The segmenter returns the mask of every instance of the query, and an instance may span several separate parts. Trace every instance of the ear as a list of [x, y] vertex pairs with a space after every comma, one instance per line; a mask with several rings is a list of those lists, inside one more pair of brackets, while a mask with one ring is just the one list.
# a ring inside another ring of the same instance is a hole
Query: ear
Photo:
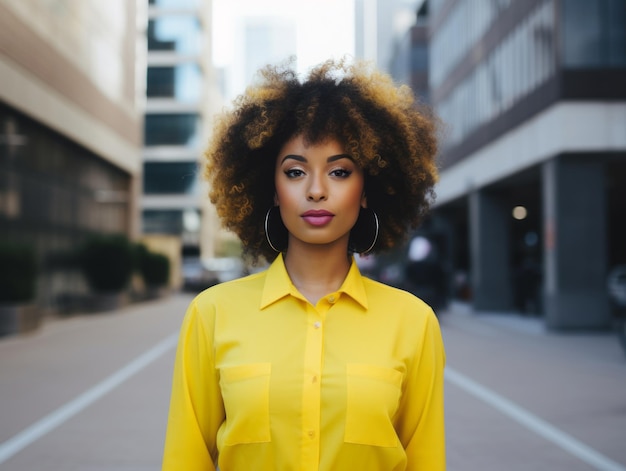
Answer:
[[274, 195], [274, 204], [275, 206], [279, 206], [279, 203], [278, 198], [276, 192]]
[[367, 197], [363, 193], [361, 200], [361, 207], [365, 208], [369, 207], [367, 205]]

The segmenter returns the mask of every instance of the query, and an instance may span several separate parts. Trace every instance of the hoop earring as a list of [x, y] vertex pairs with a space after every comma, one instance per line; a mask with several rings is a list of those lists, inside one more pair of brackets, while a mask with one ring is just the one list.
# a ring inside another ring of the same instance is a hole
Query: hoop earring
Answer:
[[274, 206], [269, 208], [266, 214], [264, 225], [266, 239], [270, 247], [276, 252], [285, 252], [288, 244], [288, 231], [284, 224], [280, 215], [279, 206]]
[[358, 218], [350, 233], [349, 246], [349, 251], [353, 253], [363, 254], [363, 255], [368, 253], [375, 247], [379, 233], [379, 220], [377, 215], [372, 209], [361, 207]]

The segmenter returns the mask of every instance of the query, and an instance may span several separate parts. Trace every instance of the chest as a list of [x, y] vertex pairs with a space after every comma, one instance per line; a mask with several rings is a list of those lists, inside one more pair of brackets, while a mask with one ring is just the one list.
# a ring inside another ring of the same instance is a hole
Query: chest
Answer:
[[390, 322], [381, 322], [372, 316], [356, 311], [335, 306], [325, 312], [320, 312], [312, 308], [303, 310], [267, 310], [237, 322], [229, 322], [216, 325], [214, 343], [216, 367], [220, 372], [220, 384], [225, 395], [249, 396], [255, 390], [258, 397], [267, 397], [274, 410], [287, 412], [301, 409], [303, 402], [312, 405], [358, 403], [362, 409], [382, 405], [391, 416], [399, 399], [406, 373], [418, 346], [404, 338], [406, 334], [401, 325]]

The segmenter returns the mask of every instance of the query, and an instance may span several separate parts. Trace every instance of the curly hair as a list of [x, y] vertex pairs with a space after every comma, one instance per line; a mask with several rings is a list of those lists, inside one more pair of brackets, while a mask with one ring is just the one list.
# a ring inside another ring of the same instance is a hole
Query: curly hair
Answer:
[[273, 206], [275, 192], [274, 179], [275, 162], [282, 145], [298, 134], [312, 145], [333, 137], [343, 144], [347, 152], [364, 170], [367, 205], [377, 213], [380, 223], [379, 237], [372, 253], [394, 247], [422, 222], [435, 198], [433, 188], [437, 180], [436, 154], [438, 122], [429, 109], [419, 104], [408, 86], [397, 86], [389, 76], [376, 70], [368, 62], [331, 61], [315, 66], [302, 81], [289, 65], [268, 66], [260, 71], [260, 80], [234, 101], [234, 109], [224, 113], [218, 118], [206, 155], [207, 160], [205, 173], [210, 185], [209, 196], [225, 228], [234, 232], [242, 242], [244, 255], [255, 261], [261, 256], [270, 262], [277, 255], [267, 243], [264, 232], [264, 218], [269, 208]]

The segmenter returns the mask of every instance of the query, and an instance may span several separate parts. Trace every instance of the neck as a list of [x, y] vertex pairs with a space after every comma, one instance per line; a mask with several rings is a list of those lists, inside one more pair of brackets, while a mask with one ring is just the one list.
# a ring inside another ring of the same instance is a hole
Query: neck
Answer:
[[324, 296], [340, 288], [350, 268], [351, 260], [347, 253], [347, 244], [333, 244], [324, 246], [299, 244], [290, 242], [289, 248], [284, 257], [285, 267], [294, 286], [314, 305]]

